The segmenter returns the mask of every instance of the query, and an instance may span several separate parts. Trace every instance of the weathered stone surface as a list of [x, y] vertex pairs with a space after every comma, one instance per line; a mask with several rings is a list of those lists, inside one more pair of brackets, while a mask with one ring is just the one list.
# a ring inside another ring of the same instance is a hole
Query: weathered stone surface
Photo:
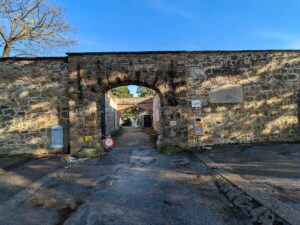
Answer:
[[243, 90], [241, 86], [237, 85], [225, 85], [220, 87], [212, 89], [209, 92], [209, 102], [212, 103], [241, 103], [244, 101], [243, 94]]
[[[161, 117], [162, 112], [161, 111], [161, 101], [159, 95], [156, 93], [153, 98], [153, 104], [152, 111], [153, 109], [152, 118], [153, 118], [152, 123], [154, 130], [159, 134], [163, 133], [162, 132], [163, 125], [162, 122], [163, 122]], [[160, 134], [157, 139], [157, 144], [159, 147], [162, 143], [161, 142], [162, 137]]]
[[[160, 123], [161, 145], [177, 145], [184, 148], [197, 146], [193, 130], [193, 120], [200, 116], [204, 122], [204, 136], [199, 139], [201, 145], [236, 143], [289, 142], [299, 141], [299, 108], [298, 97], [300, 86], [300, 51], [238, 51], [234, 52], [172, 52], [71, 54], [65, 58], [10, 59], [0, 59], [0, 154], [21, 153], [25, 151], [33, 153], [40, 152], [49, 152], [50, 140], [49, 132], [51, 127], [58, 124], [64, 126], [66, 150], [70, 146], [71, 152], [75, 153], [85, 147], [89, 148], [97, 145], [102, 135], [101, 128], [101, 115], [103, 111], [99, 99], [111, 88], [122, 85], [134, 84], [154, 88], [161, 98], [161, 119]], [[202, 103], [201, 111], [197, 112], [192, 108], [190, 103], [192, 99], [201, 99]], [[86, 134], [95, 137], [91, 143], [83, 141]], [[40, 138], [40, 143], [28, 144], [31, 138]], [[176, 126], [171, 126], [169, 121], [176, 121]]]
[[50, 133], [51, 127], [59, 124], [64, 126], [65, 146], [65, 151], [68, 149], [69, 143], [67, 130], [68, 110], [67, 86], [68, 80], [67, 64], [64, 58], [15, 59], [4, 59], [0, 60], [0, 147], [0, 154], [30, 154], [38, 155], [48, 153], [52, 153], [50, 147], [51, 143], [50, 138]]

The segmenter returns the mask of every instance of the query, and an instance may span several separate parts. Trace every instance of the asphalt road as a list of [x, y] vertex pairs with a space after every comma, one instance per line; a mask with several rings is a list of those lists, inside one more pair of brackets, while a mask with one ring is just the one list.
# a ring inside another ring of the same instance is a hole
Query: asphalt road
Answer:
[[187, 155], [163, 155], [156, 153], [153, 148], [134, 148], [136, 149], [116, 150], [111, 151], [107, 156], [96, 163], [96, 167], [99, 173], [99, 178], [100, 182], [91, 194], [86, 202], [72, 215], [66, 220], [64, 224], [72, 225], [87, 224], [98, 224], [131, 225], [135, 224], [142, 225], [157, 225], [162, 224], [187, 225], [244, 224], [246, 218], [234, 210], [231, 205], [218, 190], [212, 178], [204, 165], [196, 161], [192, 161]]
[[25, 190], [37, 181], [43, 177], [59, 169], [64, 167], [65, 162], [61, 161], [54, 157], [50, 158], [43, 158], [37, 159], [23, 158], [4, 158], [0, 159], [0, 200], [2, 203], [7, 201], [13, 197], [20, 192]]
[[209, 150], [199, 155], [200, 159], [207, 161], [207, 165], [213, 168], [215, 172], [224, 175], [225, 178], [256, 199], [262, 204], [273, 211], [276, 214], [287, 221], [291, 224], [300, 224], [300, 151], [299, 153], [300, 145], [296, 144], [283, 144], [259, 146], [244, 146], [240, 145], [232, 146], [222, 146]]
[[[169, 225], [236, 225], [249, 224], [249, 218], [231, 204], [218, 188], [210, 170], [196, 158], [187, 154], [169, 155], [157, 153], [153, 147], [143, 147], [143, 143], [137, 142], [123, 149], [119, 147], [111, 151], [103, 158], [83, 161], [76, 161], [71, 163], [51, 162], [39, 159], [27, 163], [4, 173], [5, 180], [0, 180], [1, 186], [5, 189], [2, 196], [2, 203], [0, 207], [0, 224], [15, 225], [63, 225], [158, 225], [162, 224]], [[135, 139], [145, 142], [145, 136], [144, 132], [138, 132], [134, 135], [126, 133], [131, 138], [122, 136], [123, 140]], [[23, 182], [19, 189], [13, 190], [17, 185], [10, 181], [9, 176], [16, 176]], [[143, 138], [139, 139], [140, 134]]]

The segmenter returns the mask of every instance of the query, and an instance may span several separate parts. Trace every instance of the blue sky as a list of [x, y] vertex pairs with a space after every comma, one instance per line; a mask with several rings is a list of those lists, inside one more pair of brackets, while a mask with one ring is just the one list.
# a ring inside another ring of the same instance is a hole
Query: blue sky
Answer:
[[65, 8], [68, 21], [79, 30], [75, 35], [78, 40], [78, 44], [70, 48], [69, 51], [131, 51], [154, 50], [229, 50], [252, 49], [300, 49], [300, 0], [294, 0], [199, 0], [90, 0], [86, 1], [78, 0], [51, 0]]
[[162, 50], [229, 50], [262, 49], [300, 49], [300, 0], [198, 0], [89, 0], [85, 1], [79, 0], [51, 0], [65, 8], [67, 20], [78, 30], [74, 35], [79, 43], [71, 48], [67, 51], [74, 52], [129, 51]]
[[134, 97], [137, 97], [137, 91], [136, 93], [138, 86], [134, 85], [128, 85], [128, 86], [130, 93], [134, 95]]

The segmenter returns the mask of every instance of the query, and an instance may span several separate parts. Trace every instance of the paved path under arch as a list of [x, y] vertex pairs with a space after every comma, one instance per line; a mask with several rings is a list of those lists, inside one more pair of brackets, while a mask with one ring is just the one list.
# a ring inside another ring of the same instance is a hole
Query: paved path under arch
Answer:
[[154, 145], [153, 141], [150, 136], [151, 133], [153, 133], [152, 128], [129, 127], [122, 127], [119, 134], [115, 139], [116, 140], [116, 144], [115, 148], [125, 148], [144, 147], [154, 147]]

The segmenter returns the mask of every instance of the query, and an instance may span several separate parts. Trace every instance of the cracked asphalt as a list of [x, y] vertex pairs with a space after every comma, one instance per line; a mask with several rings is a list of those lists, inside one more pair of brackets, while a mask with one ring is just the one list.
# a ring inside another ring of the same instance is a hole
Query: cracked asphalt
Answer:
[[[37, 159], [21, 163], [15, 168], [11, 166], [10, 171], [4, 171], [1, 176], [6, 176], [6, 179], [0, 179], [0, 185], [2, 189], [8, 191], [14, 188], [14, 183], [10, 182], [9, 176], [15, 176], [15, 180], [24, 180], [24, 183], [7, 197], [0, 195], [0, 224], [17, 225], [31, 224], [36, 225], [118, 225], [158, 225], [162, 224], [169, 225], [233, 225], [252, 224], [248, 215], [233, 205], [220, 189], [218, 184], [210, 169], [197, 158], [190, 154], [159, 154], [154, 147], [149, 146], [149, 141], [146, 133], [136, 127], [134, 135], [124, 132], [122, 136], [122, 140], [129, 143], [130, 139], [136, 139], [142, 142], [122, 149], [120, 143], [116, 149], [109, 151], [105, 157], [98, 159], [91, 159], [67, 163], [58, 157], [51, 159]], [[47, 169], [43, 170], [43, 163]], [[143, 147], [146, 142], [148, 147]]]
[[113, 150], [107, 156], [96, 163], [100, 181], [84, 204], [72, 215], [63, 224], [132, 224], [146, 225], [173, 224], [244, 224], [244, 218], [237, 218], [232, 212], [232, 206], [223, 195], [219, 194], [216, 185], [203, 164], [191, 161], [188, 156], [182, 155], [161, 155], [155, 152], [154, 148], [138, 148], [130, 150]]

